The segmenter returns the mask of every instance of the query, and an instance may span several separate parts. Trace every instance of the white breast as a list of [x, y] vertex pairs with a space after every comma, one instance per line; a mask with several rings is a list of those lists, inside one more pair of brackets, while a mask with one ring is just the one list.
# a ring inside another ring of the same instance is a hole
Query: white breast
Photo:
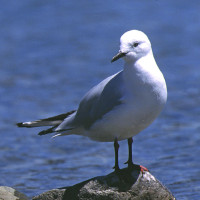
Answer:
[[131, 66], [125, 66], [123, 73], [123, 79], [122, 88], [124, 93], [122, 101], [124, 102], [122, 104], [103, 116], [103, 118], [94, 123], [90, 130], [85, 134], [89, 137], [94, 140], [103, 141], [112, 141], [116, 138], [120, 140], [126, 139], [135, 135], [144, 129], [152, 123], [162, 110], [166, 102], [167, 98], [167, 93], [166, 84], [163, 76], [156, 64], [149, 69], [145, 69], [140, 66], [141, 63], [139, 63], [133, 67]]

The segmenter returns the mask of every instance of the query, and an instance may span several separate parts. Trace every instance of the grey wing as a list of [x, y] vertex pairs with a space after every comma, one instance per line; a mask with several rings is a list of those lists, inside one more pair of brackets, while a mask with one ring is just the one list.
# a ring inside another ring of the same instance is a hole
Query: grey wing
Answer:
[[94, 122], [100, 119], [107, 113], [115, 107], [121, 104], [122, 104], [122, 91], [123, 85], [122, 76], [122, 72], [118, 72], [118, 73], [114, 75], [109, 77], [90, 90], [84, 97], [80, 104], [75, 117], [74, 119], [74, 123], [87, 129], [89, 129]]

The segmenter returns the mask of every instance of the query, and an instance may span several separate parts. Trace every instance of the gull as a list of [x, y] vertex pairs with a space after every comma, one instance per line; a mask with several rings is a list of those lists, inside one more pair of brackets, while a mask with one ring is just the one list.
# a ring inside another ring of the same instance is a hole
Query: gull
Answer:
[[80, 102], [78, 108], [79, 109], [52, 117], [34, 121], [18, 123], [18, 127], [30, 127], [51, 126], [51, 128], [41, 131], [38, 135], [44, 135], [50, 133], [55, 133], [54, 137], [68, 135], [79, 135], [86, 136], [93, 140], [101, 142], [114, 142], [115, 158], [115, 163], [114, 167], [115, 171], [120, 170], [118, 162], [118, 154], [119, 146], [118, 141], [127, 139], [128, 143], [129, 152], [127, 164], [129, 169], [140, 165], [133, 164], [132, 157], [132, 145], [133, 139], [131, 138], [149, 126], [159, 115], [167, 101], [167, 89], [164, 77], [157, 65], [152, 52], [151, 44], [147, 36], [142, 31], [136, 30], [130, 30], [122, 35], [120, 39], [120, 49], [118, 54], [112, 58], [111, 63], [121, 58], [125, 60], [123, 70], [122, 70], [113, 75], [108, 77], [88, 91]]

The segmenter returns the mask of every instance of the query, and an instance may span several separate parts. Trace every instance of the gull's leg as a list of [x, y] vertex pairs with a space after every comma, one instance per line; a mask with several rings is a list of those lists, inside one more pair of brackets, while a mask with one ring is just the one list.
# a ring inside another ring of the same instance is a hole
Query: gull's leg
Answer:
[[114, 143], [115, 157], [115, 166], [113, 167], [116, 172], [119, 171], [118, 158], [118, 152], [119, 146], [117, 138], [115, 138]]
[[128, 138], [127, 142], [128, 140], [128, 146], [129, 152], [128, 161], [124, 163], [127, 164], [128, 164], [128, 168], [130, 168], [134, 166], [132, 159], [132, 147], [133, 139], [132, 138]]
[[128, 141], [129, 156], [128, 159], [127, 163], [126, 161], [125, 164], [128, 164], [128, 168], [134, 168], [139, 169], [143, 174], [144, 171], [148, 171], [149, 170], [141, 165], [139, 165], [133, 164], [132, 157], [132, 147], [133, 139], [132, 138], [128, 138], [127, 142]]

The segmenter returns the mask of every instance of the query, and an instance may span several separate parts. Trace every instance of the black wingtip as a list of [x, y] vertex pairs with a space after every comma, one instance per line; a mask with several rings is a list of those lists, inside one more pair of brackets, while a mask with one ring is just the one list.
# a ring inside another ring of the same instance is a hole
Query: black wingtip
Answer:
[[37, 134], [40, 135], [40, 136], [48, 134], [54, 132], [54, 129], [58, 126], [53, 126], [55, 127], [52, 127], [48, 129], [42, 131]]
[[23, 123], [22, 122], [20, 123], [15, 124], [19, 127], [23, 127]]
[[22, 122], [20, 123], [15, 124], [19, 127], [23, 127], [30, 128], [32, 127], [26, 125]]
[[49, 133], [45, 130], [42, 131], [37, 134], [40, 135], [40, 136], [48, 134]]

